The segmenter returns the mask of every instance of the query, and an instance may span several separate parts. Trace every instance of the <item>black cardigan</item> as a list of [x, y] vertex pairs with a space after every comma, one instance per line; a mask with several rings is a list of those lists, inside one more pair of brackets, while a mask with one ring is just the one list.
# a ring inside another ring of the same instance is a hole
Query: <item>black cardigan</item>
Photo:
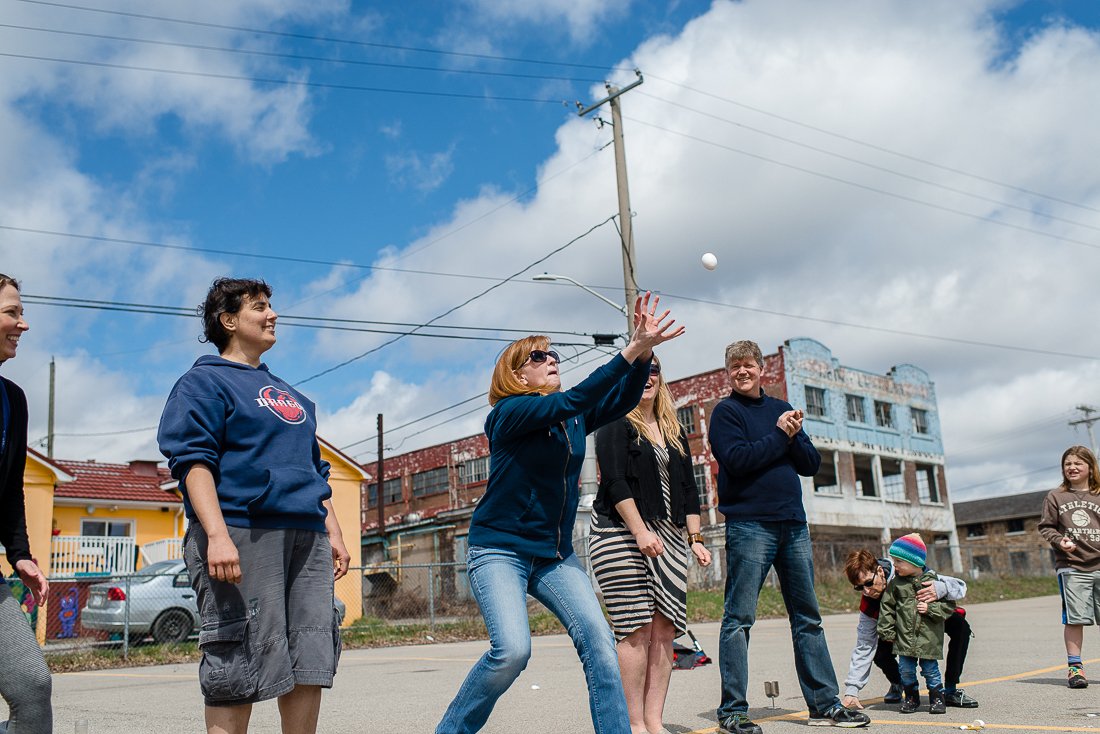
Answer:
[[[614, 506], [623, 500], [633, 498], [643, 520], [665, 519], [666, 515], [661, 493], [660, 474], [653, 446], [646, 437], [641, 436], [626, 418], [600, 428], [596, 434], [596, 454], [600, 469], [600, 485], [592, 507], [598, 522], [608, 520], [619, 525], [625, 524]], [[683, 455], [670, 445], [668, 467], [671, 507], [673, 512], [672, 523], [684, 527], [686, 515], [701, 513], [687, 438], [681, 428], [679, 439], [684, 451]]]
[[10, 412], [6, 447], [0, 459], [0, 542], [6, 550], [7, 559], [13, 567], [18, 561], [31, 559], [26, 523], [23, 485], [27, 445], [28, 410], [25, 395], [19, 386], [0, 376], [0, 386], [6, 391]]

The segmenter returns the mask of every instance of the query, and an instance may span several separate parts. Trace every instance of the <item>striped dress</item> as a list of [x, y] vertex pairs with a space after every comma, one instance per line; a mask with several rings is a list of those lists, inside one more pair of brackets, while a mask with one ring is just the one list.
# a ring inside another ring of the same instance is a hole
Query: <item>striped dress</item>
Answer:
[[673, 622], [677, 636], [686, 632], [686, 584], [689, 549], [682, 530], [667, 518], [672, 516], [668, 466], [669, 454], [664, 447], [653, 445], [660, 474], [666, 518], [646, 521], [646, 526], [659, 537], [665, 552], [656, 558], [643, 555], [633, 536], [625, 526], [616, 523], [600, 524], [594, 513], [590, 539], [590, 555], [594, 574], [600, 586], [616, 639], [620, 641], [639, 628], [649, 623], [658, 612]]

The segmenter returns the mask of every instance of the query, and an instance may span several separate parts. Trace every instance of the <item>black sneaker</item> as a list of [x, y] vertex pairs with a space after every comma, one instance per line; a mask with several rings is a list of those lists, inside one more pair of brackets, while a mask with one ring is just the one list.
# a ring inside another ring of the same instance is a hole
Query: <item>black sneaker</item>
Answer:
[[722, 734], [763, 734], [761, 727], [750, 720], [747, 714], [742, 712], [736, 712], [725, 718], [719, 720], [718, 731]]
[[1080, 666], [1070, 666], [1068, 670], [1068, 687], [1072, 689], [1083, 689], [1088, 687], [1088, 682], [1083, 670]]
[[899, 684], [891, 684], [891, 685], [888, 691], [883, 697], [883, 702], [889, 704], [896, 704], [902, 702], [903, 687]]
[[870, 722], [869, 717], [864, 713], [844, 707], [841, 703], [837, 703], [825, 712], [816, 714], [812, 712], [809, 714], [808, 725], [813, 726], [834, 726], [844, 728], [857, 728], [867, 726]]
[[955, 689], [954, 691], [946, 692], [945, 699], [946, 704], [950, 707], [969, 708], [977, 708], [979, 705], [977, 701], [968, 695], [961, 689]]
[[903, 714], [911, 714], [916, 712], [920, 706], [920, 700], [919, 689], [915, 687], [904, 691], [904, 697], [899, 712]]

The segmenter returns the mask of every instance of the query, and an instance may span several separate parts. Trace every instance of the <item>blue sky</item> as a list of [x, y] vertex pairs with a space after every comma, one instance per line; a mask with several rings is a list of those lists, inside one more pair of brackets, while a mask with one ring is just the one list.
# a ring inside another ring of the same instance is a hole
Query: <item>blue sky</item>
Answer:
[[[391, 4], [262, 0], [221, 3], [121, 2], [82, 5], [0, 0], [0, 183], [0, 269], [23, 278], [26, 294], [179, 307], [196, 305], [213, 276], [225, 274], [265, 277], [281, 314], [423, 324], [595, 227], [592, 233], [441, 321], [487, 339], [511, 339], [510, 329], [554, 332], [559, 342], [587, 343], [591, 332], [621, 332], [622, 317], [573, 286], [531, 282], [543, 270], [569, 275], [621, 301], [621, 266], [611, 216], [617, 212], [609, 129], [576, 117], [572, 102], [603, 97], [603, 79], [628, 84], [638, 66], [647, 82], [623, 98], [640, 283], [664, 292], [690, 331], [664, 358], [672, 377], [718, 367], [724, 343], [748, 336], [771, 352], [787, 337], [810, 336], [824, 342], [845, 365], [880, 372], [907, 361], [928, 369], [938, 387], [951, 485], [972, 492], [1046, 487], [1062, 447], [1082, 438], [1066, 425], [1078, 403], [1096, 403], [1099, 349], [1088, 318], [1100, 229], [1095, 127], [1100, 97], [1100, 12], [1094, 2], [952, 2], [752, 0], [743, 3], [477, 0]], [[170, 385], [206, 347], [195, 342], [196, 322], [175, 316], [67, 308], [36, 302], [27, 307], [33, 329], [4, 373], [29, 390], [34, 437], [45, 435], [46, 364], [58, 359], [58, 456], [110, 460], [157, 456], [151, 430]], [[321, 406], [323, 434], [340, 447], [372, 435], [376, 412], [394, 427], [481, 393], [500, 342], [410, 337], [301, 386]], [[390, 336], [295, 327], [285, 320], [268, 364], [295, 383], [379, 345]], [[476, 400], [392, 435], [402, 450], [478, 431], [486, 410]], [[698, 266], [705, 250], [720, 257], [713, 274]], [[572, 380], [584, 374], [591, 352], [574, 360]], [[279, 256], [358, 266], [279, 261]], [[364, 269], [371, 265], [452, 275]]]

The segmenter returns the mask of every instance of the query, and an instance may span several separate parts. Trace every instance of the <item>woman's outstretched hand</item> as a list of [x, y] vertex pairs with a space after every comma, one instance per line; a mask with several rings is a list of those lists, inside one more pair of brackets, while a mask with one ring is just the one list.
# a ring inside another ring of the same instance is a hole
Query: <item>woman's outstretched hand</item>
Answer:
[[634, 323], [635, 329], [627, 346], [622, 352], [624, 357], [632, 363], [639, 358], [647, 360], [651, 357], [653, 348], [685, 333], [685, 326], [675, 326], [675, 319], [669, 319], [670, 310], [666, 309], [658, 315], [659, 296], [654, 296], [648, 291], [636, 299], [634, 310]]

